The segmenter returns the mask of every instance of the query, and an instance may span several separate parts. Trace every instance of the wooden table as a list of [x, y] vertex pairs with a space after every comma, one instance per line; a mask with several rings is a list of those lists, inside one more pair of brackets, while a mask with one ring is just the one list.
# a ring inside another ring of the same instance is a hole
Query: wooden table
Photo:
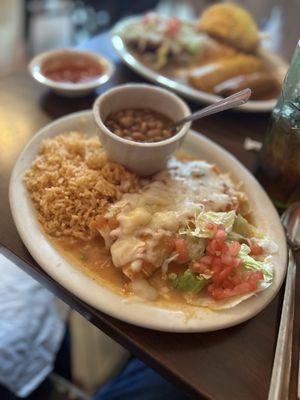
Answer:
[[[8, 198], [8, 188], [10, 173], [21, 150], [36, 131], [51, 120], [75, 111], [90, 108], [95, 96], [82, 99], [67, 99], [58, 97], [31, 80], [24, 69], [0, 81], [0, 250], [41, 283], [98, 327], [183, 390], [193, 398], [206, 398], [220, 400], [261, 400], [267, 398], [282, 302], [282, 291], [266, 309], [249, 321], [230, 329], [205, 334], [171, 334], [152, 331], [133, 326], [114, 319], [92, 308], [74, 296], [54, 281], [36, 264], [20, 240], [10, 214]], [[193, 126], [198, 130], [233, 153], [248, 168], [252, 170], [256, 155], [243, 149], [243, 140], [248, 136], [254, 139], [261, 140], [266, 129], [269, 115], [247, 114], [228, 112], [218, 116], [208, 118]], [[100, 90], [101, 93], [111, 86], [125, 82], [140, 82], [140, 78], [119, 63], [109, 44], [108, 35], [104, 34], [93, 39], [85, 47], [101, 52], [114, 59], [117, 65], [117, 71], [112, 81]], [[291, 399], [296, 398], [296, 387], [299, 347], [298, 342], [300, 327], [297, 311], [300, 304], [299, 292], [296, 303], [296, 314], [292, 371], [292, 378], [290, 387]], [[297, 40], [294, 36], [293, 46], [289, 46], [290, 54]], [[199, 106], [191, 104], [193, 109]], [[289, 48], [285, 45], [284, 52]]]

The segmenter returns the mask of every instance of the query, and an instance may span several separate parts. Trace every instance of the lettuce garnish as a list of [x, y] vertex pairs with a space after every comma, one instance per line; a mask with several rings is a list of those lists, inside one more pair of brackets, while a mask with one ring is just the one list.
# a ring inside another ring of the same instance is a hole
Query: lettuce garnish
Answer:
[[179, 233], [183, 235], [192, 236], [196, 237], [201, 239], [210, 238], [214, 235], [213, 231], [207, 228], [207, 222], [213, 222], [218, 225], [222, 225], [227, 233], [231, 232], [236, 216], [236, 211], [230, 211], [228, 212], [202, 212], [197, 215], [194, 222], [195, 227], [188, 226], [180, 230]]
[[182, 291], [196, 294], [200, 292], [208, 283], [210, 277], [203, 274], [199, 274], [193, 273], [189, 268], [182, 274], [171, 273], [169, 276], [169, 279], [172, 286], [176, 289]]
[[[261, 270], [265, 278], [259, 282], [259, 289], [265, 289], [272, 283], [273, 275], [273, 266], [270, 260], [272, 256], [260, 257], [258, 261], [250, 255], [251, 250], [248, 245], [254, 240], [264, 243], [264, 247], [268, 246], [269, 242], [260, 231], [248, 222], [245, 218], [238, 214], [234, 210], [227, 212], [200, 212], [193, 221], [188, 223], [186, 227], [182, 228], [178, 233], [185, 238], [189, 252], [190, 260], [199, 260], [205, 253], [205, 239], [214, 237], [214, 231], [209, 229], [208, 222], [212, 222], [222, 227], [226, 232], [228, 242], [238, 240], [241, 244], [241, 248], [238, 257], [243, 260], [242, 268], [246, 270]], [[180, 274], [173, 273], [169, 275], [169, 279], [172, 286], [178, 290], [195, 294], [200, 292], [211, 280], [211, 276], [204, 274], [195, 273], [188, 269], [184, 273]]]
[[262, 270], [264, 277], [264, 279], [263, 284], [268, 286], [271, 284], [273, 277], [273, 266], [271, 262], [270, 261], [270, 256], [264, 257], [266, 258], [262, 261], [258, 261], [253, 258], [249, 254], [251, 250], [250, 249], [246, 244], [242, 244], [241, 247], [240, 251], [238, 256], [243, 260], [243, 264], [242, 267], [246, 269], [253, 270]]
[[244, 238], [259, 237], [259, 238], [263, 237], [262, 233], [260, 232], [241, 215], [237, 213], [233, 226], [232, 231], [237, 234]]

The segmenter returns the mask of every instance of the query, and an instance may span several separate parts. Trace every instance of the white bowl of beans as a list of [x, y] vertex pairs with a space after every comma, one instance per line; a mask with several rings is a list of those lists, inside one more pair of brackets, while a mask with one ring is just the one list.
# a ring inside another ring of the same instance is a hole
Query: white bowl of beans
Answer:
[[123, 165], [132, 171], [142, 176], [151, 175], [164, 169], [168, 160], [182, 142], [190, 127], [190, 123], [186, 124], [178, 131], [174, 131], [171, 127], [172, 123], [190, 114], [190, 110], [188, 106], [181, 98], [169, 91], [153, 85], [143, 84], [125, 84], [109, 90], [97, 98], [93, 107], [93, 111], [101, 142], [111, 159]]

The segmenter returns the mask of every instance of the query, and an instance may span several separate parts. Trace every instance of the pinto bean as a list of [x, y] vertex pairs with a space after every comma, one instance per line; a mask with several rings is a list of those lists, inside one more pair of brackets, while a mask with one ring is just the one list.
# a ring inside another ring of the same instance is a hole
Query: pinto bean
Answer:
[[119, 136], [132, 141], [145, 142], [149, 143], [152, 142], [158, 142], [170, 138], [174, 133], [170, 127], [172, 121], [167, 117], [165, 115], [150, 109], [139, 108], [135, 109], [124, 109], [109, 115], [104, 124], [114, 133]]

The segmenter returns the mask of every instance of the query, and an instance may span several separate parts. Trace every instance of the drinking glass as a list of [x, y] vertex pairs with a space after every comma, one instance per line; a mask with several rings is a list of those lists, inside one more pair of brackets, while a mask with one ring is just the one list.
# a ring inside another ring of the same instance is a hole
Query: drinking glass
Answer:
[[290, 67], [283, 83], [282, 90], [277, 103], [273, 111], [262, 149], [259, 153], [256, 166], [255, 175], [265, 188], [269, 194], [274, 203], [278, 208], [285, 209], [291, 204], [300, 200], [300, 40], [296, 48]]

